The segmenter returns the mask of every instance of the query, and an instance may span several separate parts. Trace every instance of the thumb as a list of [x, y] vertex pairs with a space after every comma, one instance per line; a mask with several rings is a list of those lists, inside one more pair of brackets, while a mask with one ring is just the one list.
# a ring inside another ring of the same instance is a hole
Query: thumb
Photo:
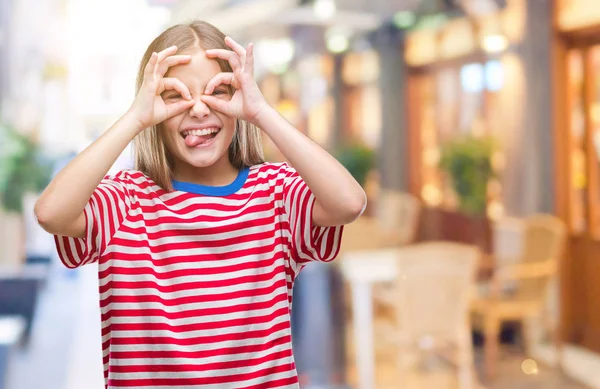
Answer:
[[207, 95], [203, 95], [201, 98], [203, 102], [213, 109], [223, 113], [228, 113], [228, 108], [229, 104], [225, 101], [218, 98], [214, 96]]

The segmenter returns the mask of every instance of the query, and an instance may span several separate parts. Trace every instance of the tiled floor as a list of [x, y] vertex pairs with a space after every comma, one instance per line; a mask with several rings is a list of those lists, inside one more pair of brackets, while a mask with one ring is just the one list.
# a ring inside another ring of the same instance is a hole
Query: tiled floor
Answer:
[[[586, 387], [577, 382], [542, 364], [536, 364], [537, 370], [535, 374], [525, 374], [522, 365], [525, 358], [519, 350], [509, 350], [505, 348], [500, 358], [497, 377], [489, 383], [477, 378], [475, 389], [586, 389]], [[421, 369], [410, 371], [404, 373], [404, 384], [400, 384], [401, 375], [389, 355], [385, 357], [377, 356], [376, 389], [460, 389], [456, 376], [456, 371], [449, 365], [441, 361], [434, 361]], [[350, 358], [349, 362], [350, 366], [348, 377], [350, 385], [354, 388], [357, 381], [356, 373]], [[481, 350], [477, 350], [475, 356], [477, 368], [477, 374], [481, 375]]]
[[586, 387], [568, 378], [563, 376], [556, 371], [548, 368], [542, 364], [538, 366], [539, 373], [534, 375], [527, 375], [522, 372], [521, 364], [524, 358], [517, 355], [505, 356], [499, 367], [498, 376], [494, 382], [485, 386], [490, 389], [584, 389]]
[[[97, 288], [95, 269], [91, 267], [78, 270], [70, 276], [58, 267], [53, 275], [41, 299], [35, 328], [29, 348], [16, 353], [11, 363], [9, 380], [6, 389], [102, 389], [101, 364], [99, 356], [100, 345], [98, 311], [96, 298]], [[541, 365], [537, 375], [525, 375], [520, 367], [524, 358], [517, 352], [505, 352], [500, 361], [498, 378], [493, 382], [485, 385], [480, 389], [584, 389], [584, 387]], [[437, 364], [428, 369], [414, 373], [409, 376], [410, 386], [402, 389], [458, 389], [452, 369], [442, 364]], [[390, 360], [378, 360], [377, 379], [377, 389], [398, 389], [398, 372]], [[356, 375], [355, 369], [350, 365], [348, 376], [350, 387], [355, 389]]]
[[104, 386], [101, 373], [99, 310], [98, 312], [96, 270], [91, 266], [85, 269], [67, 270], [58, 266], [53, 268], [45, 289], [40, 298], [32, 335], [29, 346], [12, 354], [8, 371], [6, 389], [100, 389]]
[[75, 279], [64, 277], [64, 274], [52, 274], [53, 279], [47, 283], [39, 301], [29, 345], [21, 348], [12, 353], [8, 370], [7, 389], [31, 389], [35, 388], [64, 389], [66, 374], [66, 357], [72, 349], [72, 336], [76, 306], [78, 285]]

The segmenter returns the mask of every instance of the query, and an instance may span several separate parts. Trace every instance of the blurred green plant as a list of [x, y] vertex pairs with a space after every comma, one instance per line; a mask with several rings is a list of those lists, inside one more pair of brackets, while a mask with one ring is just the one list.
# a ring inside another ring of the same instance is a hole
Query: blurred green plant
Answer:
[[0, 207], [7, 211], [21, 213], [23, 209], [23, 196], [29, 192], [38, 193], [46, 187], [51, 179], [52, 169], [51, 161], [44, 156], [38, 144], [28, 137], [19, 133], [13, 128], [5, 124], [0, 123]]
[[338, 160], [351, 174], [360, 185], [364, 187], [368, 173], [374, 168], [375, 162], [375, 152], [370, 148], [362, 144], [351, 144], [340, 147], [336, 154]]
[[492, 137], [477, 137], [469, 135], [446, 143], [442, 147], [439, 167], [447, 173], [452, 182], [452, 186], [459, 199], [459, 210], [465, 214], [481, 216], [485, 215], [487, 207], [487, 189], [489, 181], [497, 175], [492, 166], [492, 157], [497, 145]]

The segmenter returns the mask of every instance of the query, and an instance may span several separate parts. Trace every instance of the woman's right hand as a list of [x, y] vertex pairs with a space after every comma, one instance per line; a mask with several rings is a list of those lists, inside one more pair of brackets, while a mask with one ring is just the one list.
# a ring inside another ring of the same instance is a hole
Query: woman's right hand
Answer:
[[[139, 130], [142, 131], [184, 111], [192, 106], [194, 102], [187, 87], [179, 79], [170, 77], [164, 77], [171, 66], [179, 65], [188, 63], [191, 59], [191, 55], [174, 55], [177, 50], [177, 46], [172, 46], [158, 53], [153, 53], [146, 66], [144, 72], [144, 79], [133, 103], [128, 112], [140, 126]], [[175, 90], [180, 93], [183, 98], [173, 103], [166, 103], [160, 95], [166, 90]]]

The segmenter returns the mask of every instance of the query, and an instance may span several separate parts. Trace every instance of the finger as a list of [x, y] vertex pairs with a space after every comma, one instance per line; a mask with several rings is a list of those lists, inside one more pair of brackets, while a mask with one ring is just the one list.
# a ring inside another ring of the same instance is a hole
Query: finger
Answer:
[[206, 104], [211, 108], [222, 113], [226, 113], [229, 102], [218, 98], [214, 96], [204, 95], [202, 96], [201, 97], [202, 101]]
[[157, 61], [157, 57], [158, 57], [156, 52], [153, 52], [145, 67], [144, 72], [144, 77], [145, 79], [152, 75], [154, 72], [156, 65]]
[[229, 47], [237, 54], [241, 57], [246, 55], [245, 54], [245, 49], [231, 37], [228, 36], [225, 38], [225, 42], [227, 45]]
[[180, 113], [186, 111], [184, 110], [188, 109], [194, 105], [194, 100], [181, 100], [170, 104], [166, 104], [167, 119]]
[[160, 64], [158, 69], [158, 73], [161, 77], [165, 75], [168, 71], [170, 67], [183, 64], [189, 63], [191, 60], [191, 55], [173, 55], [164, 59]]
[[184, 99], [191, 100], [191, 95], [186, 85], [180, 80], [176, 78], [167, 78], [162, 79], [161, 85], [159, 89], [159, 94], [161, 94], [167, 90], [174, 90], [178, 92]]
[[225, 60], [229, 62], [233, 70], [238, 69], [241, 65], [240, 59], [238, 55], [234, 52], [230, 50], [220, 49], [210, 49], [205, 51], [208, 58], [217, 58]]
[[225, 43], [242, 59], [242, 63], [246, 62], [245, 61], [246, 54], [246, 50], [238, 43], [232, 38], [228, 36], [225, 39]]
[[230, 72], [223, 72], [219, 73], [212, 78], [207, 85], [204, 93], [207, 95], [211, 95], [218, 86], [223, 84], [228, 85], [232, 84], [234, 74]]
[[250, 43], [246, 52], [246, 58], [244, 67], [244, 71], [253, 76], [254, 74], [254, 53], [253, 55], [254, 48], [254, 44]]
[[176, 53], [178, 49], [177, 46], [173, 45], [165, 49], [158, 53], [158, 58], [157, 58], [159, 63], [163, 61], [166, 57], [170, 56]]

